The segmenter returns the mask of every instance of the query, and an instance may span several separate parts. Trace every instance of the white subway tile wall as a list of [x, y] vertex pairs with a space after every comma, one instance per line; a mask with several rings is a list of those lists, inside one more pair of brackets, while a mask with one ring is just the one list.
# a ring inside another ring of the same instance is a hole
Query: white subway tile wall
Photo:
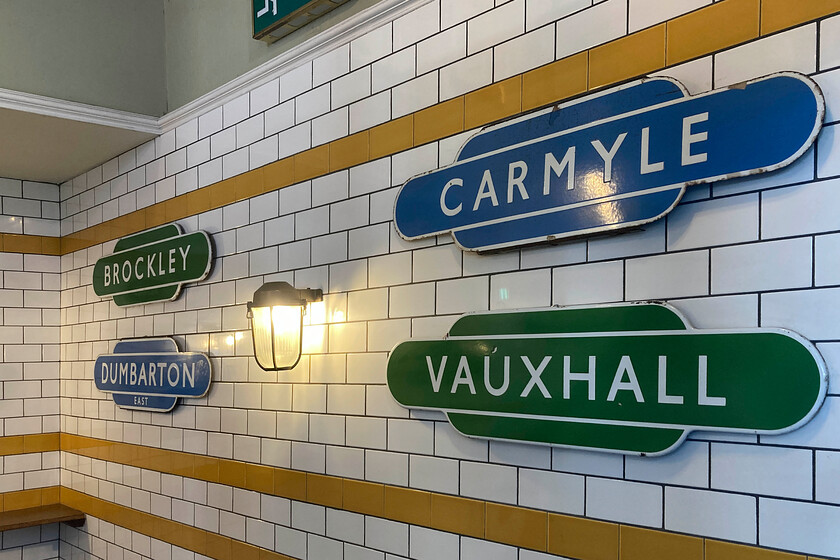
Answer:
[[[397, 236], [390, 221], [396, 189], [409, 177], [449, 163], [466, 135], [433, 143], [182, 220], [183, 229], [210, 232], [219, 258], [206, 281], [186, 287], [176, 302], [121, 308], [94, 295], [90, 280], [95, 260], [113, 250], [113, 240], [60, 258], [0, 253], [3, 361], [0, 376], [4, 400], [0, 436], [58, 431], [390, 484], [827, 556], [840, 556], [831, 528], [840, 514], [838, 406], [832, 396], [810, 425], [787, 436], [737, 437], [699, 433], [670, 456], [650, 459], [527, 446], [513, 447], [462, 437], [439, 415], [408, 412], [394, 402], [384, 384], [387, 352], [408, 337], [441, 337], [461, 312], [667, 298], [699, 328], [788, 327], [821, 344], [835, 378], [840, 303], [836, 207], [838, 166], [832, 130], [826, 130], [817, 147], [790, 169], [708, 188], [694, 187], [672, 215], [637, 232], [490, 255], [464, 254], [447, 236], [408, 243]], [[708, 1], [592, 0], [433, 0], [267, 82], [60, 186], [0, 179], [0, 232], [56, 236], [74, 232], [403, 115], [704, 6]], [[30, 454], [4, 458], [0, 480], [3, 492], [58, 484], [301, 558], [473, 558], [535, 560], [555, 557], [391, 521], [61, 453]], [[208, 397], [184, 400], [175, 414], [159, 415], [119, 409], [93, 385], [93, 361], [123, 337], [172, 335], [183, 349], [210, 353], [216, 373]], [[813, 74], [826, 93], [830, 121], [839, 113], [840, 19], [835, 16], [660, 72], [683, 79], [692, 91], [724, 86], [780, 69]], [[266, 375], [254, 363], [244, 306], [262, 282], [279, 279], [325, 290], [326, 299], [310, 309], [304, 334], [305, 356], [293, 371]], [[61, 557], [198, 559], [202, 556], [90, 517], [83, 529], [61, 528]], [[25, 535], [2, 535], [33, 558], [57, 556], [58, 528]], [[53, 547], [52, 552], [26, 552], [27, 547]]]

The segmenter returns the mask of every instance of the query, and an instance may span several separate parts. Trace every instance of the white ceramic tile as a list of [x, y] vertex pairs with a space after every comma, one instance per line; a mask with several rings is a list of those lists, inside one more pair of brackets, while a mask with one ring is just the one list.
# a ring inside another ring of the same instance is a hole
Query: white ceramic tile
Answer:
[[840, 70], [834, 70], [813, 76], [824, 96], [826, 103], [826, 109], [825, 122], [830, 123], [840, 120]]
[[282, 102], [295, 97], [312, 88], [312, 63], [305, 63], [280, 76], [280, 101]]
[[229, 178], [244, 173], [249, 170], [249, 149], [246, 147], [227, 154], [222, 157], [222, 174], [224, 179]]
[[350, 134], [365, 130], [379, 124], [389, 121], [391, 117], [391, 91], [384, 91], [380, 93], [357, 102], [350, 106], [350, 114], [349, 118], [350, 124]]
[[834, 234], [814, 237], [815, 283], [818, 286], [840, 284], [840, 254], [840, 235]]
[[558, 268], [554, 269], [552, 285], [553, 293], [553, 303], [564, 305], [571, 305], [623, 301], [624, 268], [622, 261], [609, 262], [588, 264]]
[[415, 420], [390, 419], [388, 422], [388, 449], [392, 451], [397, 451], [407, 453], [419, 453], [431, 455], [434, 449], [434, 424], [431, 422], [426, 422]]
[[273, 107], [279, 103], [279, 79], [276, 78], [254, 89], [250, 93], [250, 115], [255, 115], [263, 112]]
[[217, 182], [222, 180], [222, 158], [217, 158], [199, 166], [198, 169], [198, 186], [203, 187]]
[[526, 30], [530, 31], [536, 28], [557, 20], [580, 10], [591, 7], [591, 0], [526, 0]]
[[550, 270], [536, 270], [532, 271], [495, 275], [491, 277], [490, 304], [490, 309], [511, 309], [549, 306], [551, 304], [550, 297], [551, 274]]
[[311, 239], [312, 259], [312, 265], [320, 265], [333, 263], [348, 259], [348, 244], [346, 231]]
[[365, 545], [369, 547], [404, 556], [408, 555], [408, 525], [371, 516], [367, 516], [365, 520]]
[[440, 16], [442, 29], [445, 29], [471, 18], [494, 7], [494, 0], [478, 0], [467, 2], [460, 0], [441, 0], [440, 5]]
[[264, 137], [264, 119], [262, 113], [257, 115], [243, 121], [236, 125], [236, 144], [237, 148], [248, 145], [260, 140]]
[[387, 444], [386, 442], [387, 424], [384, 419], [357, 417], [348, 417], [346, 426], [347, 430], [347, 446], [362, 447], [368, 449], [385, 449]]
[[350, 187], [350, 196], [356, 196], [373, 192], [387, 188], [391, 185], [390, 177], [391, 175], [390, 158], [383, 158], [351, 168], [349, 173]]
[[[830, 231], [836, 228], [831, 210], [835, 198], [840, 199], [836, 188], [840, 183], [835, 179], [821, 182], [773, 190], [762, 195], [762, 214], [761, 218], [762, 238], [769, 238]], [[808, 220], [801, 220], [800, 216], [808, 216]]]
[[384, 223], [348, 231], [348, 240], [349, 246], [347, 252], [347, 256], [352, 259], [372, 256], [387, 253], [389, 249], [389, 244], [390, 224]]
[[434, 313], [435, 288], [434, 283], [427, 283], [395, 287], [390, 289], [390, 301], [389, 308], [391, 317], [406, 317], [422, 315], [430, 315]]
[[510, 77], [549, 63], [554, 60], [555, 50], [554, 44], [555, 36], [553, 26], [547, 26], [504, 43], [494, 48], [494, 77], [496, 81]]
[[840, 503], [840, 453], [823, 451], [817, 451], [815, 465], [815, 488], [817, 500], [824, 502]]
[[523, 506], [576, 515], [584, 515], [584, 477], [582, 476], [539, 470], [521, 469], [519, 473], [519, 505]]
[[462, 252], [457, 246], [449, 245], [428, 248], [415, 251], [413, 257], [413, 278], [415, 282], [455, 277], [460, 276]]
[[312, 66], [313, 74], [313, 85], [317, 86], [341, 76], [349, 71], [349, 45], [345, 44], [313, 60]]
[[626, 31], [627, 4], [625, 0], [608, 0], [559, 21], [556, 27], [556, 58], [560, 59], [625, 35]]
[[751, 445], [723, 444], [712, 443], [711, 452], [711, 489], [802, 499], [811, 499], [813, 488], [812, 454], [810, 450], [762, 447]]
[[410, 455], [410, 486], [419, 489], [453, 494], [458, 492], [459, 464], [456, 460], [418, 455]]
[[[756, 498], [744, 495], [683, 488], [666, 487], [665, 492], [665, 529], [675, 531], [747, 543], [755, 543], [756, 531]], [[726, 511], [726, 516], [720, 513]]]
[[[437, 167], [438, 159], [438, 149], [432, 142], [429, 144], [401, 152], [392, 156], [392, 185], [400, 185], [413, 176]], [[417, 242], [412, 242], [413, 248], [417, 245]]]
[[759, 545], [798, 551], [806, 551], [812, 554], [824, 556], [836, 556], [840, 554], [840, 544], [831, 535], [831, 529], [838, 521], [838, 508], [825, 505], [761, 498], [759, 502]]
[[708, 478], [709, 468], [709, 448], [706, 442], [687, 441], [674, 451], [662, 456], [652, 457], [645, 457], [627, 456], [625, 462], [625, 475], [627, 479], [684, 486], [691, 486], [707, 488], [709, 484]]
[[274, 107], [265, 112], [264, 117], [264, 131], [266, 135], [273, 134], [277, 132], [283, 131], [294, 126], [295, 120], [294, 101], [290, 100]]
[[713, 249], [711, 260], [712, 271], [711, 288], [713, 294], [752, 291], [807, 287], [811, 285], [812, 271], [812, 242], [810, 238], [792, 239]]
[[626, 260], [626, 279], [625, 296], [628, 301], [707, 295], [709, 287], [709, 255], [706, 250], [649, 257]]
[[198, 120], [198, 138], [205, 138], [221, 130], [223, 126], [223, 111], [222, 107], [218, 107], [201, 115]]
[[503, 42], [516, 36], [520, 35], [524, 32], [525, 12], [525, 0], [513, 0], [480, 15], [468, 21], [468, 54], [470, 55]]
[[249, 169], [253, 170], [275, 161], [278, 159], [278, 135], [273, 135], [249, 146], [248, 150], [249, 156]]
[[299, 123], [312, 119], [329, 111], [330, 109], [330, 84], [324, 84], [301, 95], [295, 99], [295, 114], [296, 122]]
[[415, 64], [416, 58], [414, 46], [399, 51], [373, 63], [371, 73], [371, 78], [372, 90], [374, 93], [394, 86], [400, 83], [405, 82], [415, 77]]
[[249, 106], [249, 94], [244, 94], [230, 101], [223, 106], [223, 126], [226, 128], [246, 119], [250, 115]]
[[408, 483], [408, 455], [404, 453], [393, 453], [381, 451], [367, 450], [365, 453], [365, 479], [369, 481], [400, 486], [406, 486]]
[[350, 43], [350, 69], [354, 70], [370, 63], [391, 53], [392, 51], [392, 25], [388, 23], [368, 32]]
[[345, 136], [348, 134], [349, 123], [348, 108], [344, 107], [316, 118], [312, 122], [312, 142], [313, 146], [321, 145]]
[[221, 131], [210, 137], [211, 147], [211, 158], [217, 158], [236, 149], [236, 139], [235, 128], [230, 128]]
[[715, 87], [719, 88], [780, 71], [796, 71], [808, 74], [816, 71], [816, 24], [811, 24], [773, 35], [715, 55], [715, 68], [714, 73]]
[[461, 24], [424, 40], [417, 45], [417, 73], [420, 75], [442, 67], [466, 56], [467, 34], [467, 24]]
[[445, 67], [440, 70], [440, 100], [446, 100], [466, 93], [492, 83], [493, 63], [492, 51], [487, 50], [456, 62]]
[[837, 37], [840, 37], [840, 17], [835, 16], [824, 20], [820, 24], [820, 69], [832, 68], [840, 65], [840, 42]]
[[480, 558], [488, 560], [517, 560], [517, 549], [512, 547], [487, 541], [464, 537], [461, 540], [461, 552], [462, 558]]
[[311, 124], [308, 122], [283, 131], [278, 134], [278, 158], [281, 159], [303, 151], [312, 147]]
[[653, 0], [630, 0], [629, 7], [629, 30], [631, 33], [658, 23], [672, 19], [678, 16], [702, 7], [711, 4], [713, 0], [678, 0], [671, 2], [664, 3]]
[[410, 526], [410, 545], [412, 557], [418, 560], [459, 560], [459, 538], [457, 535], [417, 526]]
[[331, 87], [331, 101], [333, 109], [344, 106], [369, 96], [371, 92], [371, 66], [365, 66], [360, 69], [339, 78], [332, 82]]
[[587, 479], [586, 494], [586, 508], [587, 516], [619, 522], [651, 527], [662, 527], [662, 487], [655, 485], [600, 478], [591, 477]]
[[837, 159], [840, 158], [840, 150], [837, 146], [838, 142], [835, 139], [837, 135], [839, 125], [833, 125], [824, 127], [817, 141], [817, 161], [818, 165], [817, 172], [817, 176], [821, 178], [830, 177], [840, 175], [840, 164], [837, 163]]
[[474, 277], [476, 278], [461, 279], [439, 282], [437, 288], [436, 312], [440, 314], [461, 313], [487, 310], [489, 306], [489, 282], [487, 277]]
[[393, 21], [393, 33], [394, 49], [398, 50], [410, 45], [417, 43], [423, 39], [438, 32], [440, 28], [440, 7], [439, 2], [434, 1], [426, 4]]
[[310, 441], [317, 443], [323, 443], [337, 445], [343, 445], [345, 441], [345, 420], [343, 416], [327, 415], [313, 415], [310, 415]]
[[739, 196], [679, 205], [667, 216], [668, 250], [672, 251], [758, 240], [759, 200], [757, 195]]
[[329, 325], [329, 346], [330, 352], [362, 352], [366, 350], [366, 323], [346, 323], [344, 324], [333, 324]]
[[438, 73], [431, 72], [396, 87], [391, 91], [392, 107], [393, 117], [396, 118], [409, 114], [430, 106], [436, 104], [438, 100]]
[[762, 295], [762, 325], [767, 326], [785, 326], [809, 338], [821, 340], [834, 338], [835, 322], [823, 310], [832, 308], [840, 294], [837, 289], [823, 289], [821, 290], [796, 291], [768, 294]]
[[466, 437], [457, 432], [447, 423], [439, 422], [435, 424], [435, 454], [439, 456], [471, 460], [486, 461], [488, 457], [488, 445], [487, 441]]
[[690, 299], [682, 300], [672, 303], [687, 319], [689, 324], [697, 328], [746, 328], [758, 326], [758, 296], [754, 294], [745, 295], [727, 296]]
[[312, 181], [312, 206], [319, 206], [341, 200], [347, 198], [348, 194], [348, 184], [349, 180], [347, 171], [342, 171], [317, 178]]

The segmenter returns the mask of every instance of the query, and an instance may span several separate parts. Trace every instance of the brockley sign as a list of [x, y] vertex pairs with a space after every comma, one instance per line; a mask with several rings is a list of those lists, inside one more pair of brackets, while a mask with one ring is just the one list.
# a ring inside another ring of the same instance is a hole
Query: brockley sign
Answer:
[[650, 303], [581, 308], [470, 314], [458, 319], [445, 340], [411, 340], [397, 345], [388, 359], [387, 384], [394, 398], [405, 407], [444, 411], [452, 425], [464, 435], [635, 454], [658, 455], [674, 450], [692, 430], [777, 434], [792, 430], [806, 423], [819, 410], [827, 390], [827, 369], [813, 345], [796, 334], [783, 329], [719, 330], [695, 330], [673, 307]]
[[194, 352], [180, 352], [175, 341], [170, 338], [151, 338], [120, 341], [116, 345], [113, 353], [99, 356], [95, 363], [94, 371], [95, 385], [99, 390], [112, 393], [114, 402], [123, 408], [168, 412], [176, 405], [179, 397], [200, 398], [208, 392], [211, 380], [211, 363], [206, 355]]
[[97, 260], [93, 273], [93, 285], [95, 293], [100, 296], [113, 296], [115, 304], [121, 306], [176, 299], [183, 283], [198, 281], [206, 277], [210, 270], [212, 261], [212, 246], [206, 233], [201, 231], [183, 235], [178, 224], [169, 224], [121, 239], [115, 244], [115, 253]]
[[638, 226], [663, 217], [678, 203], [688, 186], [774, 170], [792, 163], [810, 147], [820, 130], [825, 110], [823, 97], [817, 85], [806, 76], [788, 72], [757, 79], [740, 85], [691, 97], [677, 81], [665, 78], [642, 80], [482, 130], [466, 142], [452, 165], [407, 180], [397, 196], [394, 214], [397, 231], [408, 240], [449, 233], [464, 250], [486, 251]]

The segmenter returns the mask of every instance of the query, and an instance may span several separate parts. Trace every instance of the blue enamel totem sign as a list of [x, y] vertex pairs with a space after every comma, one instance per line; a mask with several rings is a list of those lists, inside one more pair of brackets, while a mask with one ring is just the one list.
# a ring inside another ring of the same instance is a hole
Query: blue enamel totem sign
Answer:
[[204, 354], [195, 352], [180, 352], [175, 341], [170, 338], [151, 338], [119, 341], [116, 345], [113, 353], [99, 356], [95, 363], [94, 377], [96, 386], [99, 390], [112, 393], [115, 404], [123, 408], [164, 412], [172, 411], [179, 398], [198, 398], [204, 396], [209, 389], [212, 375], [210, 359]]
[[638, 226], [659, 219], [675, 207], [689, 186], [774, 170], [792, 163], [812, 145], [821, 127], [825, 111], [824, 99], [817, 85], [809, 77], [787, 71], [692, 97], [673, 78], [648, 78], [483, 129], [464, 144], [453, 164], [409, 179], [400, 190], [395, 203], [395, 227], [401, 236], [410, 240], [451, 232], [456, 242], [466, 250], [487, 251]]

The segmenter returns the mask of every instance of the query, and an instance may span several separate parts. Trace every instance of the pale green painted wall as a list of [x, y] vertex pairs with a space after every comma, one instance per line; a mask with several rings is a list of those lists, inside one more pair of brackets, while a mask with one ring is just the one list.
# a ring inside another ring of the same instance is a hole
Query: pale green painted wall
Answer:
[[300, 30], [271, 45], [252, 39], [251, 0], [0, 0], [0, 88], [24, 92], [150, 115], [158, 116], [184, 105], [282, 53], [294, 46], [373, 4], [379, 0], [352, 0]]
[[164, 0], [0, 0], [0, 87], [8, 89], [151, 115], [162, 115], [167, 109], [165, 73]]
[[271, 45], [252, 39], [251, 0], [165, 0], [166, 20], [166, 69], [169, 110], [175, 109], [191, 101], [282, 53], [323, 30], [376, 3], [379, 0], [352, 0], [298, 31]]

